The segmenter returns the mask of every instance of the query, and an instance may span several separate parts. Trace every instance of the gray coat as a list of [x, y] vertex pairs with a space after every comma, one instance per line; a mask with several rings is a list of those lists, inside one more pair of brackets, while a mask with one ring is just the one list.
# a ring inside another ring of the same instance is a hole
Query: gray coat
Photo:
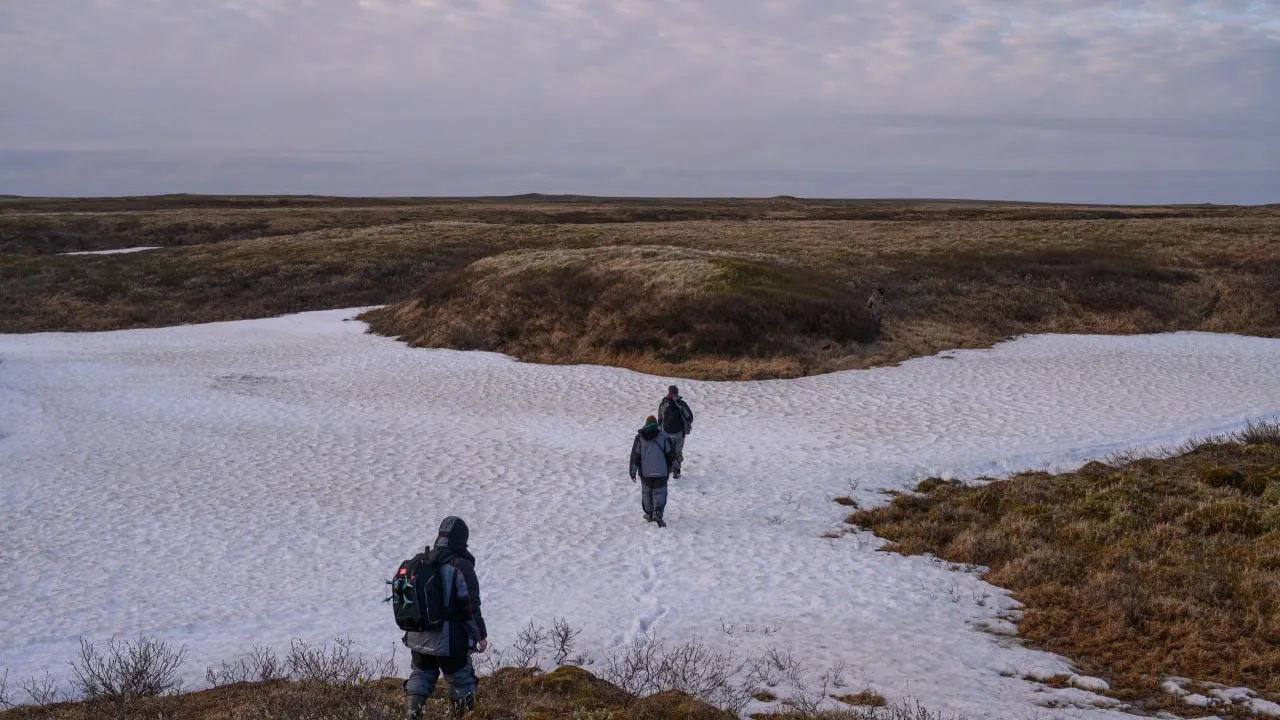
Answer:
[[634, 479], [638, 476], [648, 479], [666, 479], [669, 475], [674, 453], [674, 448], [671, 438], [660, 431], [656, 425], [647, 425], [638, 432], [633, 443], [630, 460], [630, 476]]

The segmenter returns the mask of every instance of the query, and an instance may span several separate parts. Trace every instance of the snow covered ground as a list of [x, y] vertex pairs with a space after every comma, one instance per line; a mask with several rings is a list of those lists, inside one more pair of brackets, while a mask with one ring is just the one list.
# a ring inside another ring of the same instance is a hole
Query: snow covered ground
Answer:
[[823, 538], [847, 513], [831, 499], [852, 492], [862, 504], [882, 502], [881, 488], [904, 488], [931, 473], [965, 478], [1029, 468], [1066, 469], [1115, 451], [1170, 444], [1280, 412], [1280, 340], [1194, 333], [1136, 337], [1030, 336], [987, 351], [951, 352], [894, 367], [793, 380], [743, 383], [678, 382], [697, 415], [684, 478], [673, 482], [666, 531], [645, 523], [626, 468], [633, 431], [655, 409], [669, 381], [613, 368], [522, 364], [498, 355], [414, 349], [366, 332], [349, 310], [252, 321], [90, 334], [0, 335], [0, 665], [18, 678], [50, 671], [63, 678], [81, 635], [94, 639], [149, 633], [189, 648], [188, 684], [202, 686], [203, 668], [265, 643], [285, 650], [292, 637], [318, 643], [349, 634], [365, 652], [388, 651], [397, 638], [382, 583], [402, 559], [429, 540], [441, 517], [457, 513], [470, 523], [493, 641], [508, 646], [524, 623], [563, 617], [584, 629], [579, 645], [598, 656], [648, 630], [673, 641], [696, 637], [744, 655], [775, 645], [790, 651], [816, 675], [843, 660], [852, 692], [868, 684], [891, 699], [909, 695], [936, 709], [979, 717], [1111, 717], [1115, 711], [1037, 709], [1051, 700], [1089, 703], [1094, 696], [1079, 690], [1052, 691], [1021, 676], [1070, 672], [1065, 659], [1018, 647], [997, 617], [1014, 605], [1004, 592], [932, 561], [877, 552], [869, 535]]
[[162, 249], [157, 246], [140, 246], [136, 247], [95, 251], [81, 251], [60, 253], [60, 255], [72, 256], [81, 255], [108, 255], [134, 253], [152, 250]]

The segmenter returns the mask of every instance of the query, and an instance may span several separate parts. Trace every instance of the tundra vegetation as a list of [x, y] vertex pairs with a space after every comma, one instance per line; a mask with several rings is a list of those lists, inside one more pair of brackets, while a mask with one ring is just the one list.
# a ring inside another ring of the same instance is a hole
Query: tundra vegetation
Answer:
[[[384, 199], [170, 196], [108, 199], [0, 199], [0, 332], [103, 330], [263, 317], [299, 311], [360, 306], [387, 306], [365, 316], [375, 331], [418, 345], [499, 351], [533, 362], [606, 363], [683, 377], [718, 379], [789, 377], [886, 364], [947, 349], [985, 347], [1018, 334], [1035, 332], [1132, 333], [1189, 330], [1280, 336], [1280, 206], [1105, 207], [945, 201], [627, 200], [537, 196], [483, 199]], [[64, 256], [59, 253], [157, 245], [159, 250], [124, 255]]]
[[[852, 513], [847, 522], [871, 529], [892, 542], [885, 549], [906, 554], [930, 553], [948, 562], [985, 568], [985, 580], [1008, 589], [1026, 606], [1017, 624], [1021, 636], [1038, 646], [1072, 659], [1083, 674], [1107, 679], [1114, 697], [1152, 709], [1191, 710], [1179, 697], [1193, 691], [1210, 698], [1215, 687], [1247, 687], [1271, 701], [1280, 701], [1280, 474], [1280, 425], [1262, 422], [1236, 434], [1192, 443], [1160, 458], [1118, 458], [1064, 474], [1024, 473], [1007, 480], [966, 484], [934, 478], [923, 480], [915, 493], [898, 494], [887, 506]], [[1246, 715], [1243, 707], [1206, 707], [1204, 714], [1225, 714]], [[1169, 678], [1189, 678], [1180, 691], [1170, 693]]]

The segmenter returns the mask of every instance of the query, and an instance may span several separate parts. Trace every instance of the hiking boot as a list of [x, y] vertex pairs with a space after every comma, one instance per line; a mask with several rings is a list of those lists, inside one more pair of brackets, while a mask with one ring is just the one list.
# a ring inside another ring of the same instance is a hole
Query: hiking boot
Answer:
[[406, 720], [421, 720], [424, 705], [427, 699], [426, 697], [418, 695], [408, 695], [406, 698], [406, 709], [405, 716]]
[[654, 522], [654, 517], [650, 514], [646, 514], [645, 513], [644, 518], [646, 522]]
[[468, 715], [475, 708], [475, 700], [474, 695], [469, 695], [463, 698], [451, 700], [451, 717], [460, 720]]
[[673, 473], [673, 478], [678, 480], [681, 476], [681, 471], [679, 470], [674, 470]]
[[654, 520], [659, 528], [663, 528], [667, 527], [667, 523], [660, 517], [655, 517]]

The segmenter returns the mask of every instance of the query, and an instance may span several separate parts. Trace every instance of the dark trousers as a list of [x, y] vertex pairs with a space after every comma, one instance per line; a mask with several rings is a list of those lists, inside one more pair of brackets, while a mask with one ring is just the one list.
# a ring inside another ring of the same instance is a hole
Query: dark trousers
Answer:
[[684, 432], [678, 433], [668, 433], [668, 437], [670, 437], [673, 445], [674, 459], [672, 463], [672, 472], [677, 475], [681, 474], [683, 459], [683, 449], [685, 442], [686, 436]]
[[406, 694], [430, 697], [434, 691], [441, 672], [449, 683], [450, 698], [456, 700], [465, 698], [474, 694], [477, 683], [469, 654], [461, 657], [442, 657], [411, 652], [412, 671], [404, 686]]
[[651, 478], [641, 477], [642, 507], [646, 516], [662, 518], [667, 501], [667, 477]]

